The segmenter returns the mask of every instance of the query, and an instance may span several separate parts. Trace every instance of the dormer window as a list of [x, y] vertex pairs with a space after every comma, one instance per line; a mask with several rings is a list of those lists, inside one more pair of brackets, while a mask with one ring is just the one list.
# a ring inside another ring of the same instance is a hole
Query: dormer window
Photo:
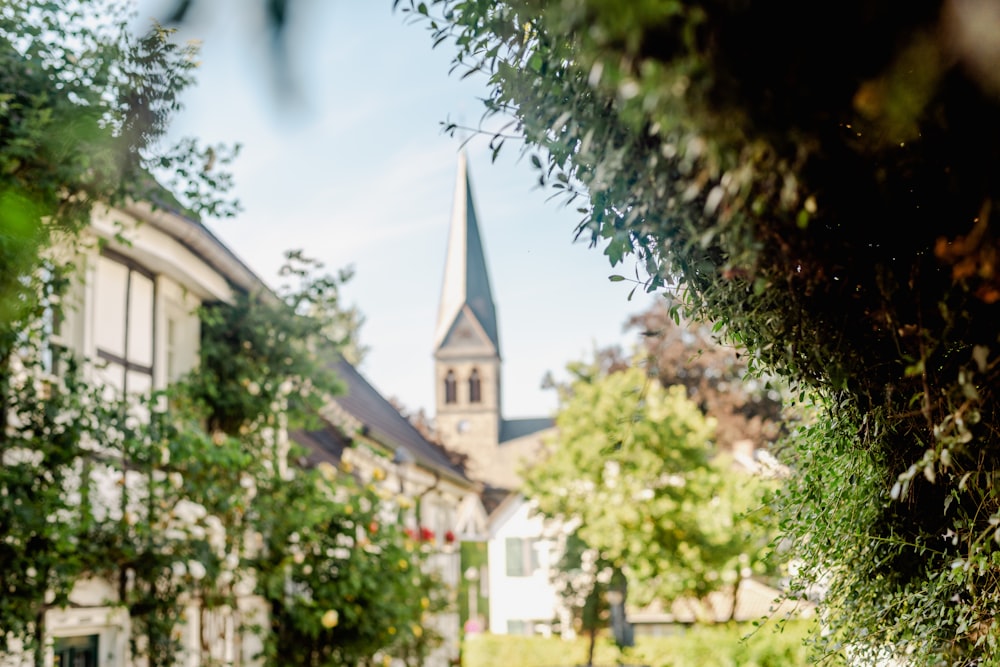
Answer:
[[109, 254], [98, 257], [96, 270], [95, 293], [95, 331], [97, 355], [107, 365], [101, 375], [107, 384], [122, 393], [144, 393], [152, 390], [154, 343], [154, 281], [152, 275], [124, 259]]
[[481, 383], [479, 374], [477, 369], [473, 369], [470, 374], [468, 382], [469, 384], [469, 399], [470, 403], [480, 403], [482, 399], [481, 396]]
[[457, 385], [455, 375], [452, 370], [448, 370], [444, 380], [444, 386], [445, 404], [453, 404], [457, 402]]

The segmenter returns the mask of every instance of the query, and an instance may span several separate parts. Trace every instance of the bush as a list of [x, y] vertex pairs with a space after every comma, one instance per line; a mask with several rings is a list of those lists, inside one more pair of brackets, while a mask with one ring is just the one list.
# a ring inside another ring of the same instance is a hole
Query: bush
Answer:
[[[637, 637], [636, 646], [623, 654], [619, 652], [610, 636], [599, 639], [593, 663], [601, 667], [609, 667], [620, 663], [653, 667], [796, 667], [810, 664], [807, 640], [812, 624], [801, 620], [783, 625], [768, 624], [759, 629], [747, 624], [731, 624], [715, 626], [697, 626], [687, 629], [680, 629], [676, 635], [661, 637]], [[467, 639], [463, 644], [462, 667], [572, 667], [585, 664], [587, 645], [585, 636], [569, 641], [558, 638], [528, 637], [485, 634]]]

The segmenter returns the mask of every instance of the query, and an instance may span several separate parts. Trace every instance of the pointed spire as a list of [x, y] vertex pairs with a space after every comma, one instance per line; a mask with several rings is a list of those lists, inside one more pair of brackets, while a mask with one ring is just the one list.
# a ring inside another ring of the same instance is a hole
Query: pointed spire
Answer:
[[466, 305], [471, 311], [499, 354], [499, 347], [496, 314], [474, 204], [465, 153], [463, 149], [459, 154], [457, 176], [442, 292], [434, 341], [435, 350], [440, 348], [453, 324]]

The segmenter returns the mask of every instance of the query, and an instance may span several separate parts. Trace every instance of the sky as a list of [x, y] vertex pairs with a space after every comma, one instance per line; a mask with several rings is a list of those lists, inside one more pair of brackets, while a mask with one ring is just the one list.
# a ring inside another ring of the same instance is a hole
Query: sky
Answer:
[[[276, 287], [285, 250], [297, 249], [323, 262], [331, 273], [350, 265], [356, 273], [342, 291], [345, 304], [357, 306], [365, 318], [359, 337], [369, 352], [358, 368], [381, 394], [399, 401], [407, 411], [434, 414], [433, 343], [461, 139], [442, 132], [442, 121], [477, 126], [487, 92], [484, 77], [449, 73], [454, 46], [447, 42], [434, 49], [425, 24], [412, 22], [388, 0], [299, 0], [293, 4], [288, 39], [292, 88], [274, 86], [273, 56], [260, 9], [263, 0], [199, 0], [177, 37], [202, 41], [197, 85], [186, 93], [170, 134], [175, 138], [194, 136], [207, 143], [241, 144], [241, 153], [231, 168], [242, 212], [233, 219], [205, 220], [208, 227], [267, 283]], [[538, 186], [530, 161], [510, 142], [494, 164], [487, 139], [472, 137], [464, 147], [497, 311], [502, 360], [502, 412], [505, 418], [551, 416], [558, 407], [554, 390], [541, 388], [547, 371], [561, 380], [567, 362], [588, 358], [596, 348], [615, 344], [630, 350], [637, 334], [623, 330], [628, 316], [647, 309], [658, 297], [637, 291], [629, 302], [630, 283], [608, 281], [612, 273], [634, 274], [630, 264], [612, 268], [601, 249], [573, 239], [581, 215]], [[138, 21], [161, 17], [170, 0], [140, 0]]]

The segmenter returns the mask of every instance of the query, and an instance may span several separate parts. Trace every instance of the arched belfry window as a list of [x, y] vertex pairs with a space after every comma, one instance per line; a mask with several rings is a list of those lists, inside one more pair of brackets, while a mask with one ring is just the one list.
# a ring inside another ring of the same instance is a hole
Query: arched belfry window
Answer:
[[456, 380], [454, 372], [452, 370], [448, 370], [444, 380], [444, 384], [445, 404], [454, 404], [457, 400]]
[[479, 374], [477, 369], [473, 369], [470, 374], [468, 382], [469, 382], [469, 397], [470, 403], [477, 403], [481, 402], [481, 383]]

